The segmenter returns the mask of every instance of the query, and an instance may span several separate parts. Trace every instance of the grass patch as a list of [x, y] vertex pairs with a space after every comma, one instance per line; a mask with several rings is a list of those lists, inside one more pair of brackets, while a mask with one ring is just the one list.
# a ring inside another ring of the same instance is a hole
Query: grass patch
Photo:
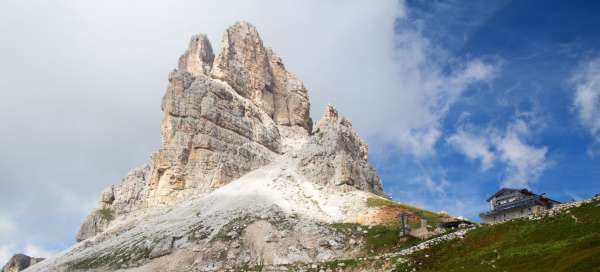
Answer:
[[103, 268], [109, 270], [114, 270], [138, 261], [148, 259], [151, 251], [151, 249], [142, 245], [144, 241], [140, 241], [130, 248], [122, 248], [112, 252], [108, 252], [103, 255], [95, 256], [84, 259], [68, 264], [69, 270], [87, 270]]
[[[413, 263], [419, 264], [418, 271], [560, 271], [600, 271], [600, 201], [595, 201], [577, 208], [573, 208], [569, 212], [537, 220], [520, 219], [501, 224], [484, 226], [469, 232], [465, 239], [446, 242], [411, 256]], [[578, 218], [576, 222], [573, 217]]]
[[115, 217], [115, 213], [112, 209], [108, 208], [103, 208], [97, 211], [100, 216], [101, 219], [107, 222], [108, 222], [112, 221]]
[[354, 223], [336, 223], [329, 225], [332, 227], [347, 234], [353, 234], [364, 238], [366, 242], [366, 246], [365, 248], [370, 255], [374, 255], [399, 250], [413, 245], [421, 241], [421, 240], [409, 236], [406, 241], [400, 241], [400, 225], [396, 222], [392, 223], [370, 226], [366, 226]]

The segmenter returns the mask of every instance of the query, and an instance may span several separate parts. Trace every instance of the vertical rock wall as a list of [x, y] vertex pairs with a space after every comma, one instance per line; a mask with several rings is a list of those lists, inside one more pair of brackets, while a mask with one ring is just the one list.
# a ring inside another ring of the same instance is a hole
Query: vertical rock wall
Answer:
[[227, 30], [223, 37], [222, 49], [215, 59], [212, 76], [228, 83], [241, 95], [251, 100], [268, 114], [278, 125], [293, 126], [301, 126], [308, 130], [311, 130], [311, 120], [309, 114], [310, 105], [306, 89], [301, 81], [292, 74], [286, 70], [280, 58], [269, 48], [264, 47], [256, 29], [248, 23], [242, 22], [234, 25]]

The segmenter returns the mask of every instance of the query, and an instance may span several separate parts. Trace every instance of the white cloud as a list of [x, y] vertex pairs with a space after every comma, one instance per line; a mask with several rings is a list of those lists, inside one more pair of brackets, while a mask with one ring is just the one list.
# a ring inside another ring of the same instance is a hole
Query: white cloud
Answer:
[[578, 117], [580, 122], [599, 143], [600, 141], [600, 57], [591, 60], [585, 63], [576, 71], [571, 79], [571, 82], [575, 90], [573, 105], [578, 114]]
[[0, 242], [10, 237], [12, 237], [17, 229], [17, 227], [15, 221], [10, 218], [10, 217], [0, 214]]
[[531, 130], [528, 124], [520, 119], [518, 119], [508, 125], [504, 131], [500, 131], [490, 128], [478, 133], [470, 132], [461, 129], [455, 134], [447, 138], [448, 143], [466, 156], [468, 159], [480, 161], [482, 170], [486, 170], [492, 167], [495, 162], [501, 162], [505, 165], [504, 176], [502, 182], [502, 186], [511, 187], [528, 187], [531, 183], [536, 181], [550, 165], [546, 155], [548, 150], [545, 146], [539, 148], [527, 143], [531, 135]]
[[446, 189], [449, 185], [448, 181], [444, 179], [438, 182], [434, 181], [431, 176], [422, 176], [417, 179], [420, 179], [421, 181], [430, 192], [435, 193], [444, 194]]
[[546, 156], [547, 152], [547, 147], [536, 147], [529, 145], [524, 142], [529, 135], [529, 129], [523, 120], [518, 120], [514, 123], [509, 125], [504, 135], [495, 137], [493, 141], [498, 151], [500, 157], [507, 165], [507, 176], [504, 178], [503, 185], [509, 187], [529, 187], [530, 183], [536, 181], [549, 166]]
[[48, 258], [53, 256], [56, 252], [50, 251], [36, 245], [32, 244], [26, 244], [24, 248], [23, 249], [24, 254], [32, 257], [39, 258]]
[[490, 139], [483, 137], [477, 136], [463, 130], [459, 130], [456, 134], [450, 136], [447, 140], [449, 144], [455, 148], [460, 151], [471, 160], [480, 160], [482, 170], [486, 170], [493, 166], [496, 157], [492, 150]]
[[[375, 115], [379, 122], [369, 122], [369, 126], [366, 130], [372, 134], [377, 134], [389, 142], [396, 143], [406, 152], [414, 155], [419, 159], [435, 153], [435, 146], [442, 134], [440, 126], [449, 109], [469, 86], [492, 79], [498, 69], [495, 64], [486, 63], [479, 59], [463, 62], [452, 59], [441, 48], [432, 46], [431, 43], [418, 27], [407, 27], [400, 29], [396, 35], [395, 74], [393, 81], [388, 85], [393, 86], [395, 92], [389, 93], [385, 90], [383, 95], [371, 98], [382, 100], [377, 102], [372, 102], [378, 106], [369, 110], [375, 114], [366, 116], [372, 120]], [[454, 69], [450, 72], [443, 72], [446, 65], [452, 62]], [[412, 18], [403, 18], [409, 23]], [[415, 21], [411, 26], [418, 25]]]

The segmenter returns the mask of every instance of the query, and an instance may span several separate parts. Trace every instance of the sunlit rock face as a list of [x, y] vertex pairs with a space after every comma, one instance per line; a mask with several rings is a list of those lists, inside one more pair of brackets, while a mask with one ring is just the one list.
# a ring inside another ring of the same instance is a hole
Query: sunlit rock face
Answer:
[[354, 131], [349, 120], [340, 116], [334, 106], [328, 105], [323, 116], [316, 124], [311, 138], [302, 148], [300, 152], [300, 168], [303, 174], [311, 180], [317, 183], [334, 189], [351, 190], [358, 189], [382, 195], [384, 194], [379, 176], [368, 162], [368, 146]]
[[310, 130], [311, 124], [309, 113], [310, 105], [306, 89], [301, 81], [285, 69], [282, 60], [269, 48], [264, 47], [256, 29], [248, 23], [240, 22], [229, 28], [224, 34], [221, 50], [215, 60], [212, 72], [213, 77], [225, 81], [244, 97], [250, 99], [274, 120], [276, 124], [288, 126], [300, 126]]
[[[100, 260], [109, 262], [106, 251], [112, 254], [127, 253], [127, 265], [140, 266], [163, 256], [175, 264], [181, 263], [175, 253], [181, 251], [205, 263], [193, 265], [207, 271], [228, 265], [267, 260], [272, 263], [301, 261], [306, 262], [356, 254], [358, 249], [348, 249], [352, 238], [341, 235], [326, 225], [333, 222], [360, 222], [367, 212], [366, 198], [384, 195], [379, 177], [368, 162], [367, 145], [355, 132], [349, 120], [341, 116], [333, 106], [327, 106], [324, 115], [314, 126], [309, 115], [310, 106], [307, 91], [302, 82], [286, 70], [281, 59], [269, 48], [265, 47], [255, 27], [241, 21], [226, 29], [219, 54], [213, 53], [211, 44], [204, 34], [194, 35], [175, 69], [168, 75], [168, 86], [161, 105], [164, 115], [160, 126], [161, 146], [144, 166], [134, 169], [118, 184], [112, 185], [101, 193], [99, 206], [84, 221], [77, 236], [79, 243], [68, 253], [48, 261], [50, 267], [85, 269]], [[232, 257], [227, 260], [218, 260], [226, 248]]]

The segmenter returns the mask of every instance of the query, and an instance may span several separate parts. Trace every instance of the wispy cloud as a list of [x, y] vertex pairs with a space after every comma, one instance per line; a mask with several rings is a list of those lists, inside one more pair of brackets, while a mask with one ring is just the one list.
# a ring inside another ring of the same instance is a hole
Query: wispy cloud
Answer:
[[48, 258], [53, 256], [56, 252], [48, 250], [37, 245], [33, 244], [26, 244], [23, 249], [24, 254], [32, 257], [41, 258]]
[[437, 194], [441, 194], [444, 195], [446, 191], [447, 188], [450, 184], [444, 177], [437, 181], [431, 176], [426, 174], [415, 177], [413, 180], [414, 183], [422, 185], [429, 193]]
[[573, 106], [577, 113], [580, 122], [595, 139], [596, 142], [600, 143], [600, 57], [585, 62], [575, 71], [570, 81], [575, 91], [573, 102]]
[[506, 176], [503, 181], [503, 185], [509, 187], [529, 187], [530, 183], [535, 182], [548, 167], [550, 165], [546, 158], [547, 151], [547, 147], [535, 147], [526, 143], [526, 138], [529, 137], [529, 129], [526, 123], [521, 120], [517, 120], [509, 125], [504, 134], [494, 137], [493, 141], [501, 159], [506, 163], [507, 167]]
[[[440, 46], [433, 46], [431, 41], [426, 37], [413, 19], [409, 17], [399, 28], [396, 34], [397, 87], [397, 91], [402, 94], [400, 99], [394, 100], [394, 104], [384, 110], [387, 112], [378, 116], [389, 116], [391, 120], [383, 127], [374, 128], [374, 132], [378, 133], [388, 140], [397, 144], [405, 152], [413, 155], [419, 159], [435, 154], [435, 146], [443, 135], [441, 123], [454, 103], [458, 100], [466, 89], [477, 83], [486, 82], [492, 79], [499, 68], [495, 63], [486, 62], [478, 58], [470, 60], [458, 60], [450, 56]], [[451, 62], [453, 69], [447, 69]]]
[[484, 137], [478, 136], [463, 130], [459, 130], [456, 134], [451, 135], [447, 140], [449, 144], [461, 152], [471, 160], [478, 160], [481, 162], [481, 166], [482, 170], [486, 170], [493, 166], [496, 156], [492, 150], [492, 146], [491, 139]]
[[463, 128], [459, 129], [457, 133], [447, 138], [448, 143], [471, 160], [480, 160], [482, 170], [486, 170], [492, 167], [496, 163], [501, 163], [504, 167], [504, 177], [502, 181], [502, 186], [513, 187], [529, 187], [531, 183], [536, 181], [551, 164], [547, 157], [548, 148], [546, 146], [538, 147], [528, 143], [531, 136], [531, 129], [527, 122], [521, 119], [517, 119], [507, 125], [503, 131], [495, 128], [488, 128], [481, 131], [467, 131]]

